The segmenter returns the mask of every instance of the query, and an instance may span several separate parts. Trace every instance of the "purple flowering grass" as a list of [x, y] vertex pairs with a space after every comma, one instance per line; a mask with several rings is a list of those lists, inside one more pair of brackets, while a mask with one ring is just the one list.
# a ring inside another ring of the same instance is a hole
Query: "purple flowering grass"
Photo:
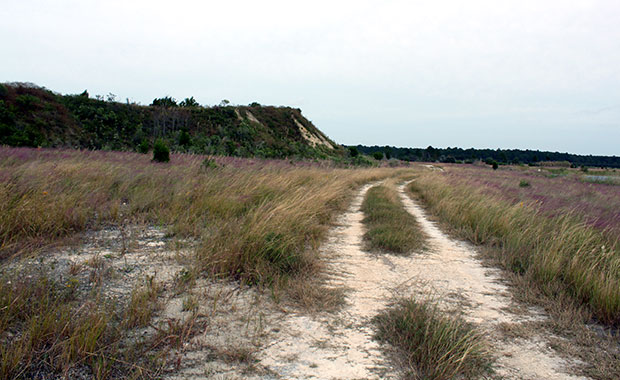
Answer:
[[498, 170], [494, 170], [486, 166], [478, 166], [448, 165], [444, 174], [449, 182], [465, 184], [514, 203], [522, 202], [534, 206], [544, 214], [551, 216], [555, 216], [567, 213], [572, 213], [583, 217], [586, 223], [620, 237], [620, 186], [605, 184], [584, 182], [580, 170], [565, 170], [558, 174], [544, 168], [518, 167], [503, 167]]

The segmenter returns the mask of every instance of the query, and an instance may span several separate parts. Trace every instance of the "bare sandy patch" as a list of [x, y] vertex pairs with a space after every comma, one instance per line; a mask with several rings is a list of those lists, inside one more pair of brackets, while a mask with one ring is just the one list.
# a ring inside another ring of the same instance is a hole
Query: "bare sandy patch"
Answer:
[[249, 120], [260, 125], [262, 125], [262, 124], [250, 111], [246, 111], [246, 114]]
[[310, 143], [312, 147], [316, 147], [318, 145], [323, 145], [333, 150], [332, 144], [325, 138], [321, 134], [317, 135], [312, 133], [300, 123], [297, 119], [293, 117], [293, 119], [300, 132], [305, 140], [306, 140]]

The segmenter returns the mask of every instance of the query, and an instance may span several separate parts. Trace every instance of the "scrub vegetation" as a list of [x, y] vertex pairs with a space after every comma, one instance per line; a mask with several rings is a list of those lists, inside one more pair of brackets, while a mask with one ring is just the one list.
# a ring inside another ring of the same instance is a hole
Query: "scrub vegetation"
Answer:
[[0, 143], [12, 146], [53, 147], [146, 152], [158, 141], [174, 151], [248, 157], [281, 158], [289, 157], [343, 160], [347, 158], [344, 148], [330, 140], [295, 108], [266, 106], [255, 103], [246, 106], [232, 105], [227, 100], [213, 106], [202, 106], [191, 97], [179, 102], [171, 97], [155, 98], [151, 105], [141, 105], [127, 101], [119, 102], [114, 94], [91, 97], [87, 91], [76, 95], [61, 95], [35, 85], [26, 83], [0, 83]]
[[[343, 301], [343, 291], [325, 286], [323, 262], [317, 252], [336, 216], [345, 211], [356, 188], [372, 181], [385, 181], [369, 190], [362, 206], [369, 248], [405, 255], [423, 248], [425, 239], [414, 217], [402, 207], [395, 182], [412, 175], [411, 169], [385, 168], [342, 168], [334, 161], [304, 161], [214, 156], [169, 152], [167, 162], [142, 153], [0, 147], [0, 378], [72, 377], [111, 378], [156, 378], [173, 366], [168, 355], [200, 330], [198, 310], [204, 307], [191, 288], [198, 279], [223, 280], [245, 287], [268, 290], [275, 300], [285, 299], [310, 310], [326, 310]], [[620, 325], [620, 257], [617, 185], [588, 181], [578, 169], [498, 168], [446, 165], [431, 172], [421, 168], [407, 188], [442, 222], [460, 236], [482, 246], [492, 259], [511, 272], [523, 300], [543, 305], [554, 319], [550, 330], [569, 339], [553, 341], [561, 350], [590, 364], [584, 373], [596, 379], [611, 379], [620, 375], [615, 338], [601, 339], [584, 326], [594, 320], [609, 332]], [[473, 326], [441, 310], [432, 300], [401, 300], [376, 318], [379, 337], [402, 350], [412, 378], [468, 378], [485, 375], [494, 361]], [[89, 275], [76, 264], [60, 276], [53, 265], [31, 265], [55, 249], [78, 244], [82, 236], [94, 231], [113, 230], [122, 242], [116, 254], [120, 269], [128, 246], [125, 240], [127, 226], [148, 226], [166, 234], [166, 239], [190, 247], [190, 254], [176, 270], [172, 284], [150, 275], [133, 282], [122, 298], [110, 296], [105, 284], [114, 275], [103, 257], [94, 255], [86, 264]], [[171, 292], [179, 293], [187, 319], [157, 321], [164, 308], [162, 296]], [[368, 160], [352, 149], [347, 153], [352, 160]], [[141, 150], [148, 151], [152, 145], [147, 141]], [[240, 347], [242, 353], [252, 349]]]

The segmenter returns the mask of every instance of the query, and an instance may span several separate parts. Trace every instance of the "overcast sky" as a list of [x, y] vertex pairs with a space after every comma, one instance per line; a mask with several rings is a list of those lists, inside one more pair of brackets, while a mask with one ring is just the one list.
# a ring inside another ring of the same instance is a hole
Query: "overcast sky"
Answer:
[[0, 81], [29, 81], [62, 93], [78, 93], [87, 88], [91, 95], [114, 93], [120, 98], [150, 104], [153, 98], [168, 95], [180, 100], [193, 95], [202, 105], [213, 105], [227, 98], [234, 104], [258, 103], [299, 107], [313, 123], [338, 143], [422, 147], [526, 148], [585, 154], [620, 155], [620, 0], [579, 1], [550, 0], [386, 1], [273, 1], [105, 0], [3, 0], [0, 9]]

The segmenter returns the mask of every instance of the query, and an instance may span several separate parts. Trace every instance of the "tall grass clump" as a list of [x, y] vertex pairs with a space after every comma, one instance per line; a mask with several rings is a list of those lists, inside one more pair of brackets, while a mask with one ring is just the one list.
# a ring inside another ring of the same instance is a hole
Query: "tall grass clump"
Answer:
[[423, 247], [425, 237], [414, 216], [407, 212], [400, 201], [396, 190], [393, 186], [385, 185], [379, 185], [369, 189], [361, 207], [365, 215], [363, 222], [367, 228], [364, 238], [371, 249], [378, 249], [397, 254], [408, 254]]
[[564, 293], [587, 306], [602, 323], [616, 325], [620, 323], [620, 251], [618, 240], [588, 224], [579, 216], [571, 213], [553, 216], [541, 212], [536, 203], [512, 203], [470, 186], [448, 183], [443, 176], [429, 173], [421, 176], [409, 185], [409, 189], [423, 200], [432, 213], [451, 226], [460, 235], [475, 243], [493, 247], [490, 251], [505, 268], [525, 277], [549, 296]]
[[348, 202], [352, 189], [369, 180], [380, 178], [381, 173], [389, 173], [381, 170], [360, 170], [349, 173], [333, 169], [329, 171], [301, 170], [294, 173], [279, 173], [275, 175], [256, 175], [246, 179], [253, 183], [239, 186], [255, 186], [256, 192], [251, 195], [252, 207], [248, 209], [236, 210], [236, 204], [229, 210], [220, 210], [231, 213], [224, 222], [212, 227], [203, 238], [203, 244], [197, 253], [204, 265], [219, 273], [242, 279], [254, 283], [273, 283], [275, 279], [311, 272], [316, 262], [316, 250], [329, 225], [333, 215], [344, 210]]
[[467, 378], [476, 378], [489, 372], [494, 359], [488, 350], [482, 337], [471, 324], [467, 323], [459, 316], [449, 316], [432, 301], [428, 300], [403, 299], [395, 305], [378, 315], [374, 320], [378, 328], [377, 338], [390, 343], [400, 350], [405, 359], [404, 362], [408, 371], [406, 379], [443, 380]]

